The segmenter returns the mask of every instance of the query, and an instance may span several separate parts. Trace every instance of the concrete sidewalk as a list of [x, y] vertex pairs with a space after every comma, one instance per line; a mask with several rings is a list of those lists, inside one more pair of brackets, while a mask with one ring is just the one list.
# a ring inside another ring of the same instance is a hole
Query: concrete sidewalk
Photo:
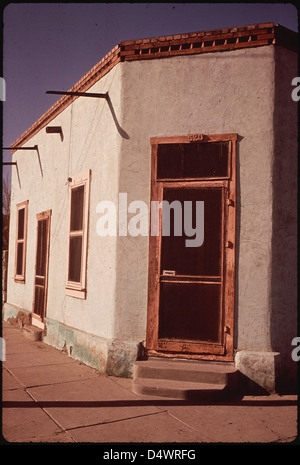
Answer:
[[297, 395], [284, 396], [273, 395], [260, 397], [246, 396], [239, 400], [228, 402], [189, 404], [183, 401], [142, 397], [131, 392], [131, 380], [113, 377], [102, 374], [69, 357], [64, 353], [41, 342], [34, 342], [25, 337], [19, 329], [4, 321], [3, 326], [3, 336], [6, 342], [6, 360], [3, 364], [3, 416], [2, 435], [7, 442], [36, 443], [150, 443], [191, 443], [191, 447], [200, 443], [262, 443], [293, 442], [297, 435]]

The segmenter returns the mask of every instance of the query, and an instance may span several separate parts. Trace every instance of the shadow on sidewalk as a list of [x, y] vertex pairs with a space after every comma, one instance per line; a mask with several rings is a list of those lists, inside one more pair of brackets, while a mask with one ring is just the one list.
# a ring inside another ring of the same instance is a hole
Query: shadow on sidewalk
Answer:
[[220, 405], [248, 407], [253, 407], [258, 406], [263, 407], [286, 406], [297, 406], [297, 399], [278, 399], [266, 400], [268, 399], [258, 400], [257, 396], [254, 400], [249, 399], [245, 400], [241, 397], [225, 401], [221, 400], [212, 402], [206, 402], [199, 400], [176, 400], [172, 399], [160, 400], [123, 400], [101, 401], [2, 401], [2, 408], [92, 408], [115, 407], [159, 406], [190, 406], [213, 405]]

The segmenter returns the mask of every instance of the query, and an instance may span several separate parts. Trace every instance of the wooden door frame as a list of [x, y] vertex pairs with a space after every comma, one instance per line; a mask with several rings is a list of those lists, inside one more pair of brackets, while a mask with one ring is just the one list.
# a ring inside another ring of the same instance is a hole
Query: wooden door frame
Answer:
[[[50, 225], [51, 221], [52, 209], [36, 214], [36, 242], [35, 265], [34, 280], [33, 299], [32, 314], [32, 318], [38, 326], [43, 326], [46, 313], [47, 298], [48, 290], [48, 270], [49, 264], [50, 242]], [[40, 220], [44, 220], [47, 219], [46, 244], [46, 253], [45, 276], [45, 282], [44, 299], [43, 306], [42, 317], [39, 315], [34, 313], [35, 301], [35, 287], [36, 269], [38, 246], [38, 224]]]
[[[159, 288], [160, 280], [159, 276], [161, 253], [161, 233], [157, 236], [149, 235], [149, 268], [146, 348], [147, 354], [164, 357], [192, 358], [196, 359], [233, 361], [234, 319], [235, 284], [236, 202], [236, 145], [238, 134], [233, 134], [219, 134], [209, 135], [195, 134], [186, 136], [150, 138], [151, 150], [151, 200], [160, 199], [163, 187], [185, 186], [190, 187], [223, 187], [227, 195], [223, 209], [225, 214], [224, 225], [224, 241], [222, 249], [223, 265], [223, 313], [224, 321], [223, 334], [224, 340], [220, 342], [225, 346], [225, 353], [220, 353], [216, 346], [208, 345], [206, 353], [181, 353], [180, 348], [183, 344], [177, 344], [178, 351], [163, 350], [163, 343], [158, 341], [159, 307]], [[179, 179], [157, 179], [157, 149], [159, 144], [170, 143], [191, 143], [202, 142], [229, 141], [228, 176], [223, 178]], [[161, 208], [159, 220], [161, 232]]]

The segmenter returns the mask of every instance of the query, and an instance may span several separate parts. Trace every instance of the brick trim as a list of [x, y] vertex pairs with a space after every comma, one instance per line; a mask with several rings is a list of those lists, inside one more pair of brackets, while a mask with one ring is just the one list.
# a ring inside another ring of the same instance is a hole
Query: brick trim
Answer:
[[[174, 56], [190, 55], [271, 45], [280, 45], [297, 52], [298, 34], [282, 26], [271, 22], [239, 27], [226, 28], [185, 34], [180, 34], [143, 39], [123, 41], [116, 46], [72, 87], [69, 91], [83, 92], [87, 90], [116, 65], [120, 62], [151, 59], [166, 58]], [[53, 105], [26, 131], [11, 145], [13, 151], [15, 146], [21, 146], [62, 111], [78, 97], [67, 95], [62, 97]]]

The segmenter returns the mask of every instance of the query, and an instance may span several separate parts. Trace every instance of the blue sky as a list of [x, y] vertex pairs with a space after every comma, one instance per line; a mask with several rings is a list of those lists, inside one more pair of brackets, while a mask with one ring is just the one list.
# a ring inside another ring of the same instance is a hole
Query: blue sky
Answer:
[[[73, 85], [110, 50], [121, 41], [171, 34], [184, 33], [219, 28], [252, 24], [272, 21], [296, 31], [298, 30], [298, 12], [292, 3], [131, 3], [13, 3], [7, 5], [3, 12], [3, 74], [6, 84], [6, 100], [3, 104], [3, 146], [9, 146], [57, 100], [59, 96], [45, 95], [46, 90], [67, 90]], [[11, 161], [11, 155], [9, 151], [3, 151], [3, 161]]]

